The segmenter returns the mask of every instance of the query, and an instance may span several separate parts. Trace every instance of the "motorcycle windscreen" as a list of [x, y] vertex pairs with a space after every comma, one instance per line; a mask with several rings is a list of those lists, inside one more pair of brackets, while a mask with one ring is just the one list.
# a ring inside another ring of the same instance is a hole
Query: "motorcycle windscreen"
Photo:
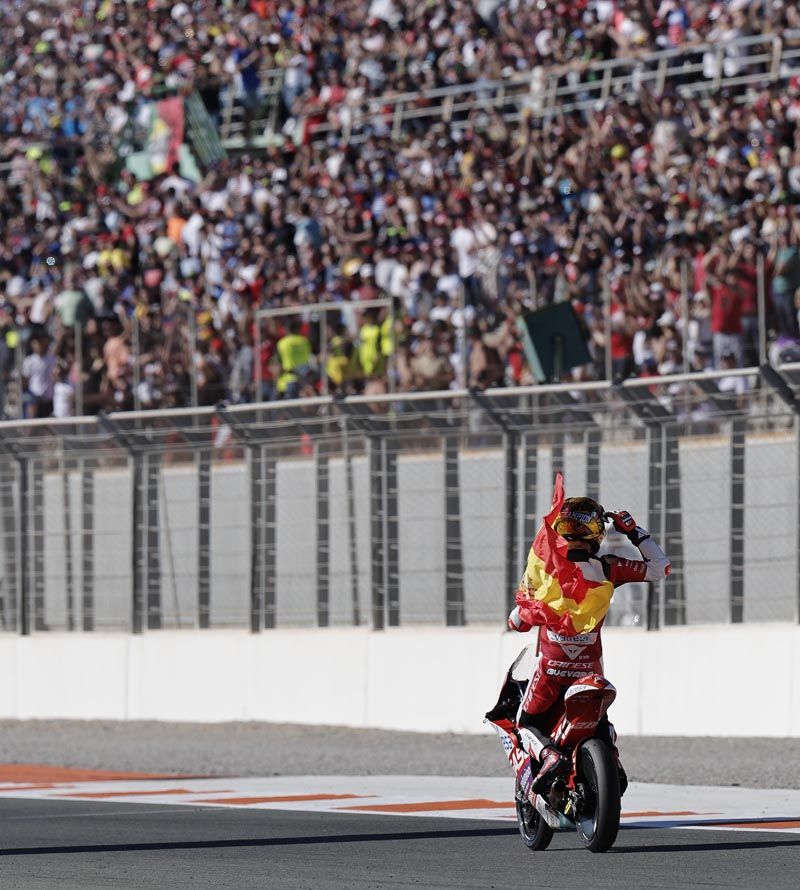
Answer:
[[517, 682], [525, 682], [529, 681], [533, 674], [537, 660], [537, 645], [530, 645], [523, 648], [509, 669], [510, 678]]

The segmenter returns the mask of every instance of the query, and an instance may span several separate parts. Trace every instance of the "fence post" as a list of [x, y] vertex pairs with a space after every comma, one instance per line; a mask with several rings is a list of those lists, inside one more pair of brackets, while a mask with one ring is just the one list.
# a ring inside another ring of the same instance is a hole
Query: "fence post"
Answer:
[[671, 563], [671, 571], [665, 582], [664, 618], [667, 625], [681, 625], [686, 623], [686, 590], [684, 572], [681, 501], [681, 483], [678, 430], [676, 424], [667, 424], [664, 429], [664, 465], [663, 469], [664, 499], [664, 546]]
[[464, 593], [464, 574], [461, 523], [459, 449], [459, 440], [457, 435], [444, 435], [443, 440], [444, 451], [445, 523], [445, 618], [447, 626], [460, 626], [466, 623]]
[[162, 627], [163, 615], [161, 592], [160, 514], [160, 490], [159, 486], [160, 468], [160, 457], [154, 453], [148, 453], [145, 458], [146, 488], [146, 525], [145, 529], [146, 553], [147, 625], [148, 629], [158, 629]]
[[198, 559], [197, 563], [198, 579], [198, 628], [203, 629], [210, 628], [210, 583], [211, 509], [211, 452], [207, 449], [201, 449], [197, 454], [198, 512]]
[[370, 489], [370, 513], [371, 517], [370, 548], [372, 556], [371, 564], [372, 610], [372, 626], [374, 630], [383, 630], [386, 624], [385, 617], [386, 589], [384, 573], [385, 553], [384, 501], [383, 492], [384, 484], [382, 440], [374, 436], [368, 436], [368, 445]]
[[732, 623], [741, 623], [743, 619], [744, 593], [744, 507], [745, 485], [745, 442], [746, 420], [738, 418], [731, 421], [730, 428], [731, 479], [730, 495], [731, 499], [730, 514], [730, 548], [731, 552], [730, 573], [730, 618]]
[[92, 464], [92, 459], [81, 458], [81, 532], [82, 542], [81, 547], [82, 627], [84, 631], [94, 631], [94, 474]]
[[33, 605], [33, 626], [36, 631], [43, 631], [47, 629], [45, 621], [44, 547], [44, 471], [41, 461], [31, 459], [28, 463], [28, 469], [31, 476], [30, 483], [30, 494], [32, 502], [30, 506], [31, 518], [32, 557], [33, 561], [32, 571]]
[[348, 544], [351, 601], [353, 626], [359, 626], [361, 622], [360, 605], [360, 593], [357, 540], [354, 476], [350, 446], [347, 414], [342, 416], [341, 423], [346, 481]]
[[263, 448], [259, 446], [251, 446], [248, 450], [250, 473], [251, 537], [251, 632], [257, 633], [263, 630], [264, 601], [263, 540]]
[[143, 494], [144, 478], [143, 456], [137, 451], [132, 451], [129, 457], [129, 463], [132, 474], [132, 508], [133, 524], [132, 547], [132, 632], [136, 634], [142, 633], [144, 629], [144, 573], [145, 569], [144, 560], [144, 498]]
[[398, 626], [400, 622], [399, 583], [399, 532], [397, 472], [398, 449], [395, 441], [388, 437], [383, 437], [384, 463], [384, 489], [386, 545], [385, 553], [386, 557], [386, 601], [388, 626]]
[[17, 457], [17, 462], [19, 486], [19, 516], [17, 532], [18, 556], [17, 560], [19, 592], [18, 601], [19, 628], [22, 635], [27, 636], [31, 634], [31, 612], [28, 555], [29, 531], [29, 481], [28, 477], [29, 463], [27, 458]]
[[75, 631], [74, 594], [72, 528], [70, 481], [70, 474], [64, 458], [63, 444], [59, 469], [62, 488], [62, 508], [64, 551], [65, 591], [66, 599], [66, 616], [67, 630]]
[[[648, 528], [656, 541], [662, 540], [663, 524], [663, 480], [664, 446], [663, 424], [648, 424], [646, 428], [648, 447]], [[648, 584], [647, 593], [647, 630], [657, 630], [661, 625], [661, 604], [664, 598], [664, 580]]]
[[19, 492], [18, 480], [20, 472], [19, 461], [3, 460], [0, 481], [0, 522], [4, 544], [4, 575], [2, 580], [3, 606], [0, 616], [4, 629], [19, 631], [19, 593], [20, 587], [18, 574], [19, 560], [18, 548], [19, 542], [18, 517], [20, 512], [15, 503], [15, 490]]
[[275, 629], [277, 621], [277, 582], [276, 570], [277, 560], [276, 541], [277, 507], [276, 496], [277, 474], [277, 462], [274, 456], [265, 448], [262, 458], [263, 498], [263, 556], [262, 560], [264, 579], [263, 583], [264, 595], [264, 620], [263, 625], [265, 629]]
[[317, 557], [317, 626], [327, 628], [330, 624], [330, 586], [329, 582], [330, 560], [329, 483], [329, 459], [324, 442], [316, 442], [315, 447], [316, 495], [317, 520], [316, 535]]

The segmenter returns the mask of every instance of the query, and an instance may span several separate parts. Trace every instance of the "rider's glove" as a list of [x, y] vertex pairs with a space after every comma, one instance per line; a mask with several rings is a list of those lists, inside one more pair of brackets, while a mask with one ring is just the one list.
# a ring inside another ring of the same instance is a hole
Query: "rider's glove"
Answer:
[[633, 545], [638, 547], [641, 542], [650, 537], [649, 533], [637, 525], [631, 514], [625, 510], [619, 510], [615, 511], [607, 511], [604, 515], [605, 518], [613, 522], [614, 528], [619, 532], [627, 537]]
[[525, 632], [530, 631], [533, 626], [521, 618], [520, 611], [518, 606], [513, 609], [508, 618], [508, 629], [512, 631]]

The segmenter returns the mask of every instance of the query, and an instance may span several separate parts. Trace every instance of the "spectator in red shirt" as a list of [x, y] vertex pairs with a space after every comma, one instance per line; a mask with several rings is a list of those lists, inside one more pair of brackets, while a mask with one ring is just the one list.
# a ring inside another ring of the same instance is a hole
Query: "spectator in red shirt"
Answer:
[[611, 336], [610, 340], [612, 364], [612, 374], [615, 381], [621, 380], [631, 375], [633, 371], [633, 334], [631, 326], [631, 318], [622, 303], [614, 302], [610, 305], [611, 319]]
[[722, 356], [728, 354], [733, 355], [736, 359], [736, 364], [741, 367], [743, 357], [742, 312], [742, 298], [738, 286], [738, 277], [734, 270], [724, 271], [722, 279], [709, 269], [707, 281], [711, 302], [711, 323], [713, 338], [714, 368], [722, 368]]
[[741, 298], [741, 318], [743, 349], [743, 366], [748, 367], [756, 366], [759, 362], [758, 288], [757, 281], [757, 249], [754, 243], [742, 241], [731, 259], [731, 263], [736, 279], [736, 289]]

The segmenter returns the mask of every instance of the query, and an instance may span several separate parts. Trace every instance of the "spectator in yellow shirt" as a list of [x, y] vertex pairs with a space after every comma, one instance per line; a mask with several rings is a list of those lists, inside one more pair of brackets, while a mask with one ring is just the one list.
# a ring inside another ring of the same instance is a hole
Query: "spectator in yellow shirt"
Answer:
[[294, 318], [289, 325], [289, 332], [278, 340], [277, 347], [278, 354], [281, 365], [281, 372], [277, 386], [279, 397], [287, 399], [293, 399], [298, 397], [302, 379], [308, 371], [312, 353], [310, 340], [301, 333], [302, 323], [301, 318]]

